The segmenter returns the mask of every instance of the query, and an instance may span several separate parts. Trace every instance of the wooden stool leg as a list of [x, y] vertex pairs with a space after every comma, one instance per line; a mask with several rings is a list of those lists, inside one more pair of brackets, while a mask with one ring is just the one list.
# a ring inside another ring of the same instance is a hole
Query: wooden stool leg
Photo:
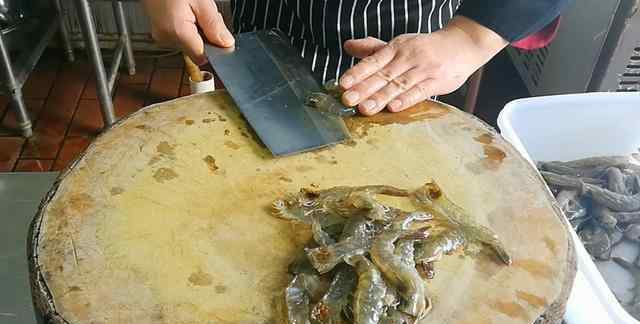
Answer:
[[465, 99], [464, 109], [467, 113], [474, 114], [476, 107], [478, 95], [483, 73], [484, 67], [481, 67], [470, 77], [468, 85], [468, 90]]

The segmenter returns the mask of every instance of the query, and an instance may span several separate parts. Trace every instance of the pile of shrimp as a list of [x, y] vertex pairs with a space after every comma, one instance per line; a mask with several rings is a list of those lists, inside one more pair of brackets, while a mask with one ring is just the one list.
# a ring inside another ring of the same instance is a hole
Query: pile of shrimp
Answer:
[[640, 244], [640, 154], [635, 153], [629, 156], [598, 156], [563, 162], [559, 161], [538, 162], [537, 167], [555, 196], [560, 208], [578, 235], [588, 253], [601, 265], [605, 262], [612, 261], [630, 273], [634, 280], [634, 286], [629, 289], [630, 294], [625, 291], [614, 293], [619, 301], [631, 315], [640, 320], [640, 253], [636, 253], [635, 260], [621, 258], [620, 255], [631, 246]]
[[[446, 256], [466, 249], [470, 246], [489, 248], [500, 262], [510, 266], [512, 260], [494, 232], [476, 222], [446, 196], [435, 182], [430, 182], [412, 192], [389, 186], [336, 187], [324, 190], [306, 189], [277, 200], [272, 204], [273, 216], [308, 225], [313, 235], [312, 239], [290, 265], [288, 270], [292, 278], [279, 302], [285, 322], [292, 324], [321, 323], [413, 323], [427, 316], [433, 306], [425, 288], [425, 279], [432, 279], [435, 274], [434, 263]], [[376, 195], [406, 197], [412, 201], [416, 210], [406, 211], [385, 205], [376, 200]]]

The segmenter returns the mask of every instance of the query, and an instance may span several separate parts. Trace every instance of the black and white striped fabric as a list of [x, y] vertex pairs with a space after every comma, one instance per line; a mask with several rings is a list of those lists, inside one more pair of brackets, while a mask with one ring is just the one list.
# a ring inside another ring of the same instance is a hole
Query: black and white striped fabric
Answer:
[[294, 46], [299, 50], [301, 55], [310, 66], [315, 76], [323, 82], [333, 79], [338, 79], [340, 75], [356, 63], [355, 59], [344, 52], [342, 46], [346, 40], [363, 38], [371, 36], [388, 42], [396, 36], [407, 33], [429, 33], [442, 28], [454, 15], [462, 0], [232, 0], [234, 20], [234, 32], [239, 33], [262, 29], [277, 28], [288, 34]]

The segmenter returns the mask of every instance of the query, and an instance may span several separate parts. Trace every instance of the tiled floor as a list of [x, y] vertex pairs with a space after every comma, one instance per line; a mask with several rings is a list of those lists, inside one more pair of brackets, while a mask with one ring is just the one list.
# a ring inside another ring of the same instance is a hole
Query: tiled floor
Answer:
[[[99, 132], [102, 126], [100, 108], [96, 97], [95, 84], [92, 68], [82, 53], [77, 53], [78, 59], [73, 63], [67, 63], [58, 51], [51, 50], [46, 52], [27, 82], [23, 90], [26, 103], [34, 124], [34, 137], [27, 141], [17, 135], [14, 109], [9, 109], [8, 98], [0, 96], [0, 172], [15, 171], [39, 171], [62, 170], [82, 152]], [[185, 77], [182, 57], [176, 55], [157, 58], [148, 53], [136, 53], [137, 74], [131, 77], [124, 73], [118, 79], [114, 95], [114, 108], [117, 116], [122, 117], [147, 105], [171, 99], [188, 94], [189, 90]], [[526, 96], [526, 92], [507, 58], [503, 55], [489, 65], [481, 91], [477, 114], [491, 124], [495, 124], [495, 119], [499, 110], [507, 101], [517, 97]], [[460, 107], [460, 97], [453, 94], [443, 99]]]

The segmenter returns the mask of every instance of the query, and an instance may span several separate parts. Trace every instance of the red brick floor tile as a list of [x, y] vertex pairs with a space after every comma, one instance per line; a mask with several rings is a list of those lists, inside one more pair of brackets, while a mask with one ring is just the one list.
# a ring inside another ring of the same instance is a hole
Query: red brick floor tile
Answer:
[[27, 80], [24, 85], [23, 89], [23, 95], [25, 99], [44, 99], [48, 96], [51, 89], [56, 79], [58, 71], [51, 69], [46, 69], [42, 70], [36, 70], [32, 72]]
[[88, 80], [81, 97], [83, 99], [97, 99], [97, 93], [95, 73], [91, 73], [91, 74], [88, 79]]
[[21, 150], [25, 140], [20, 137], [0, 137], [0, 172], [9, 172], [13, 170], [14, 165], [20, 154]]
[[169, 100], [176, 98], [179, 94], [180, 83], [183, 73], [182, 69], [169, 69], [164, 68], [156, 70], [153, 75], [146, 100], [146, 105]]
[[99, 102], [94, 99], [81, 99], [78, 105], [78, 107], [72, 121], [68, 134], [68, 136], [95, 136], [100, 132], [103, 126], [103, 122]]
[[146, 89], [147, 85], [143, 84], [120, 84], [116, 92], [114, 102], [114, 109], [117, 117], [120, 118], [124, 117], [138, 110], [144, 106]]
[[58, 153], [59, 150], [63, 142], [64, 138], [63, 136], [49, 136], [36, 132], [32, 137], [28, 139], [25, 145], [21, 158], [28, 159], [54, 159]]
[[92, 139], [87, 137], [67, 137], [64, 142], [59, 154], [53, 165], [52, 170], [57, 171], [63, 170], [70, 163], [74, 161], [87, 147], [90, 143]]
[[84, 88], [87, 82], [89, 67], [86, 61], [77, 61], [76, 63], [62, 69], [56, 81], [39, 119], [34, 129], [34, 138], [29, 140], [22, 155], [22, 158], [52, 159], [56, 156], [71, 121], [72, 117]]
[[180, 69], [184, 67], [184, 59], [182, 55], [183, 54], [177, 54], [175, 55], [167, 56], [159, 58], [158, 59], [155, 65], [159, 68], [180, 68]]
[[45, 172], [50, 170], [53, 164], [53, 160], [44, 160], [26, 159], [22, 159], [17, 161], [14, 171], [17, 172]]
[[120, 84], [147, 84], [150, 80], [153, 71], [154, 65], [154, 60], [147, 58], [136, 58], [136, 74], [132, 76], [128, 75], [126, 67], [123, 67], [120, 72], [119, 81]]
[[[16, 117], [16, 110], [12, 108], [7, 111], [5, 115], [0, 124], [0, 135], [10, 135], [19, 133], [19, 129], [18, 124]], [[44, 100], [40, 99], [25, 99], [25, 105], [27, 106], [27, 110], [33, 126], [38, 119], [44, 103]]]

